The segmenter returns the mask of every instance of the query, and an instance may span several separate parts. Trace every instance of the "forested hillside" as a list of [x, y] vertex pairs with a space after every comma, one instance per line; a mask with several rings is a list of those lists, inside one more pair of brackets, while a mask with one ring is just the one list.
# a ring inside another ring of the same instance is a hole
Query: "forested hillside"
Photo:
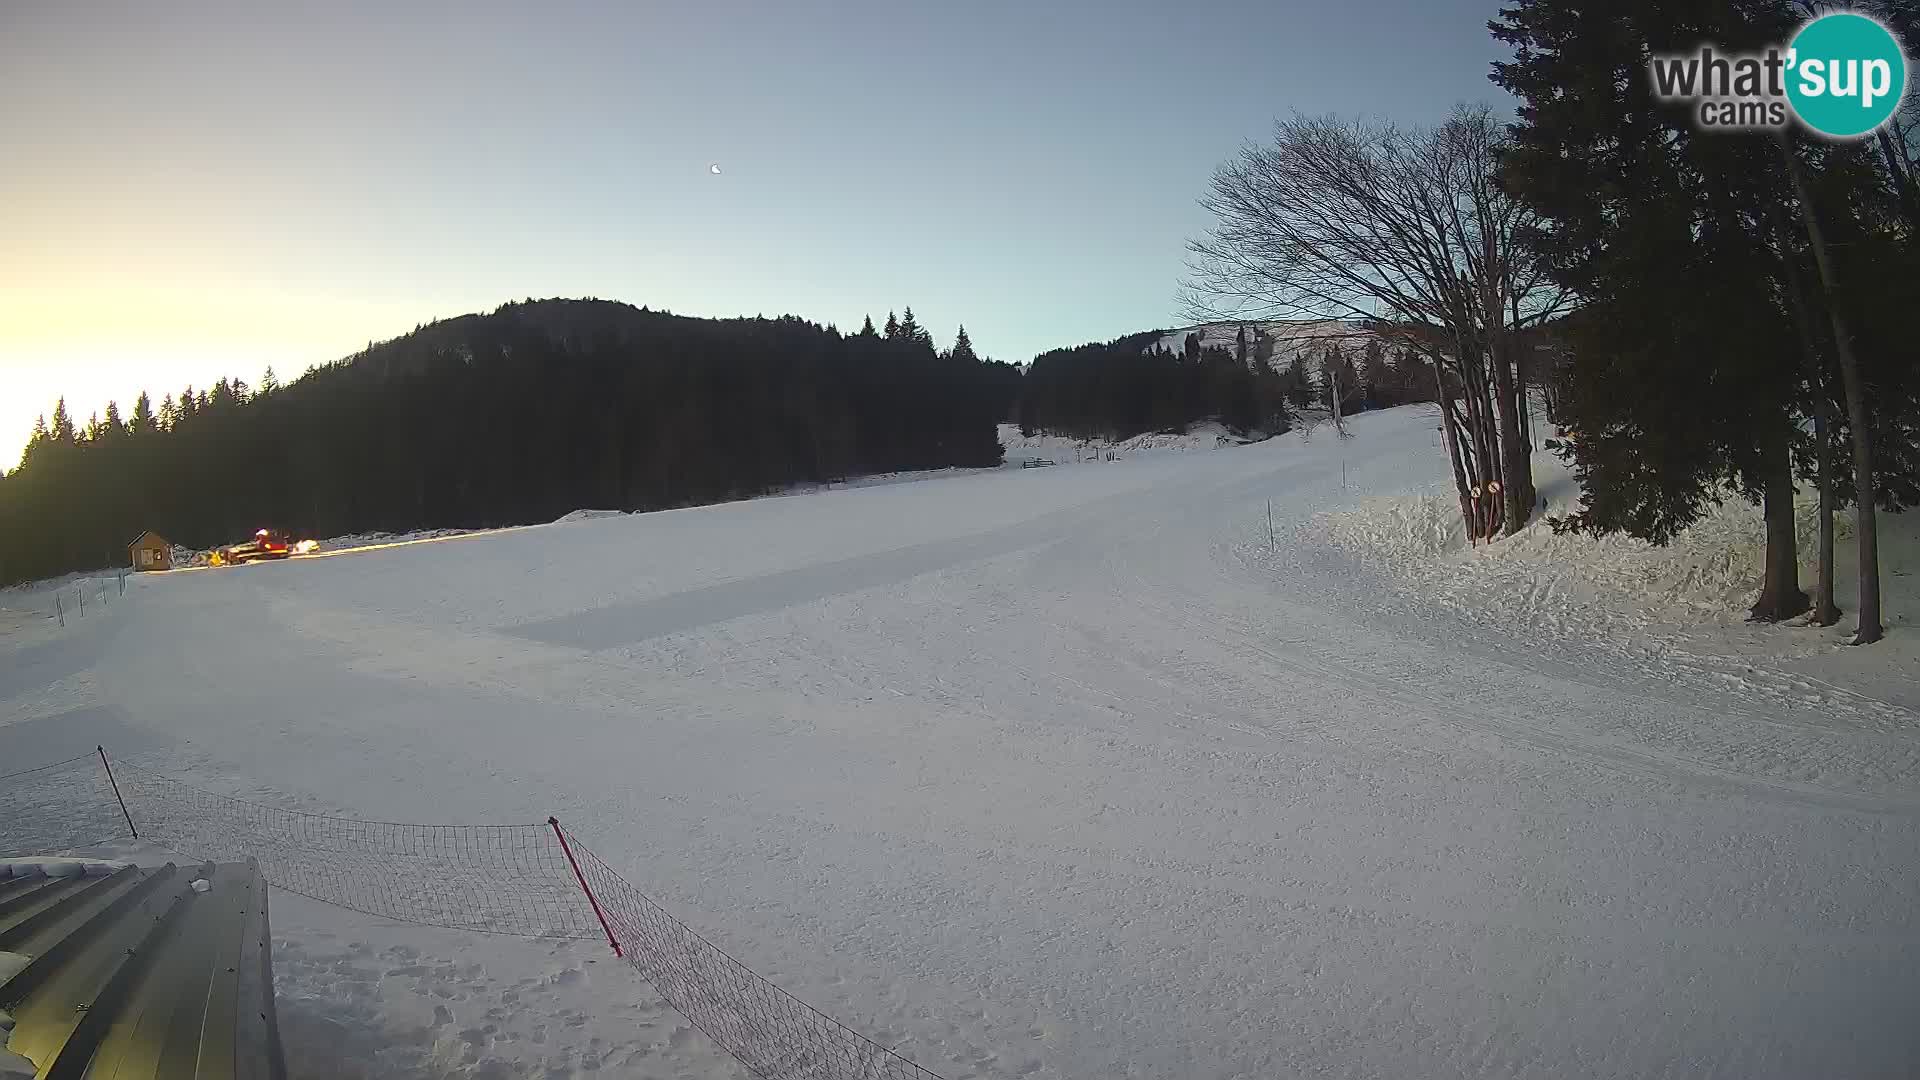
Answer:
[[684, 317], [603, 301], [528, 301], [427, 326], [279, 386], [269, 375], [258, 388], [234, 381], [142, 397], [124, 418], [117, 408], [81, 424], [58, 405], [13, 472], [0, 479], [0, 580], [13, 581], [123, 562], [126, 543], [142, 529], [153, 528], [176, 543], [202, 547], [233, 540], [264, 524], [318, 536], [373, 530], [487, 526], [544, 521], [581, 507], [644, 510], [724, 500], [790, 485], [883, 471], [997, 464], [996, 422], [1010, 415], [1019, 369], [978, 359], [963, 333], [952, 350], [938, 350], [911, 314], [850, 336], [794, 317], [711, 320]]
[[1237, 431], [1274, 434], [1291, 429], [1303, 413], [1331, 410], [1336, 391], [1342, 413], [1433, 399], [1432, 370], [1408, 349], [1388, 347], [1387, 336], [1360, 324], [1330, 321], [1300, 326], [1279, 322], [1194, 327], [1184, 331], [1148, 331], [1105, 342], [1053, 350], [1036, 357], [1022, 382], [1018, 417], [1024, 431], [1119, 439], [1149, 431], [1176, 430], [1201, 420], [1218, 420]]

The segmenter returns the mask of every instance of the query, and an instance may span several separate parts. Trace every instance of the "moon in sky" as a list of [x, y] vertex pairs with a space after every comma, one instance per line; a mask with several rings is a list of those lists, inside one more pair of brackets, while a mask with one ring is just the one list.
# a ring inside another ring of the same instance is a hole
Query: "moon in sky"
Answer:
[[714, 175], [720, 175], [722, 171], [721, 166], [717, 163], [710, 164], [710, 173]]

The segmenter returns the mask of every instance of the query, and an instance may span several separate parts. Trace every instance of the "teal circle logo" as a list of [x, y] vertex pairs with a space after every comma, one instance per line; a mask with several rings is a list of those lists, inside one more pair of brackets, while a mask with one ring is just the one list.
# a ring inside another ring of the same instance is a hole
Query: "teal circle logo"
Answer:
[[1890, 118], [1902, 102], [1908, 76], [1906, 59], [1897, 37], [1875, 20], [1855, 13], [1833, 13], [1808, 22], [1792, 40], [1786, 90], [1789, 103], [1802, 122], [1815, 131], [1834, 138], [1853, 138], [1870, 134]]

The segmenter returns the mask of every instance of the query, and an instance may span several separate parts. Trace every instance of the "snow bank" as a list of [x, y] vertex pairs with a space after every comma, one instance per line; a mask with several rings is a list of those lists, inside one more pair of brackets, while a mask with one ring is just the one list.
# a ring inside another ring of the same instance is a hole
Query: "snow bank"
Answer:
[[[1649, 631], [1731, 626], [1743, 622], [1764, 578], [1765, 533], [1761, 509], [1731, 494], [1663, 548], [1625, 536], [1556, 535], [1547, 519], [1576, 511], [1580, 492], [1569, 469], [1550, 453], [1539, 452], [1532, 461], [1545, 509], [1519, 534], [1470, 548], [1466, 543], [1457, 500], [1450, 490], [1362, 499], [1358, 506], [1323, 513], [1316, 521], [1318, 534], [1369, 567], [1389, 573], [1419, 598], [1484, 618], [1520, 621], [1541, 630], [1581, 637], [1634, 635]], [[1920, 520], [1913, 515], [1881, 515], [1884, 617], [1890, 628], [1907, 624], [1917, 606], [1915, 569], [1920, 566]], [[1812, 588], [1819, 516], [1816, 494], [1802, 490], [1796, 508], [1802, 588]], [[1850, 514], [1836, 515], [1836, 592], [1844, 614], [1857, 587]], [[1820, 644], [1838, 640], [1852, 626], [1843, 613], [1842, 625], [1818, 636]], [[1789, 650], [1814, 643], [1785, 636], [1779, 646]]]
[[0, 589], [0, 638], [19, 635], [26, 632], [39, 633], [58, 623], [63, 614], [68, 620], [83, 616], [98, 616], [116, 606], [122, 597], [118, 570], [104, 569], [99, 571], [70, 574]]
[[1002, 424], [999, 430], [999, 439], [1006, 452], [1006, 464], [1017, 467], [1025, 461], [1045, 458], [1057, 465], [1105, 461], [1147, 453], [1210, 450], [1242, 445], [1255, 441], [1233, 433], [1217, 422], [1202, 422], [1180, 432], [1145, 433], [1121, 440], [1081, 439], [1045, 433], [1023, 435], [1018, 425]]
[[627, 511], [613, 510], [579, 509], [568, 513], [555, 520], [552, 524], [563, 524], [573, 522], [623, 516]]

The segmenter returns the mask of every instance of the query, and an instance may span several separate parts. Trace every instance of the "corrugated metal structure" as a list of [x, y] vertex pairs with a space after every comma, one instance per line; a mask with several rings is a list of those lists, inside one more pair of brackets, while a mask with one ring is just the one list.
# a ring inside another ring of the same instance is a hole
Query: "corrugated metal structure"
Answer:
[[272, 989], [266, 884], [253, 861], [188, 867], [124, 867], [0, 878], [0, 1009], [15, 1021], [5, 1048], [33, 1062], [41, 1079], [180, 1080], [191, 1078], [282, 1080], [285, 1074]]

